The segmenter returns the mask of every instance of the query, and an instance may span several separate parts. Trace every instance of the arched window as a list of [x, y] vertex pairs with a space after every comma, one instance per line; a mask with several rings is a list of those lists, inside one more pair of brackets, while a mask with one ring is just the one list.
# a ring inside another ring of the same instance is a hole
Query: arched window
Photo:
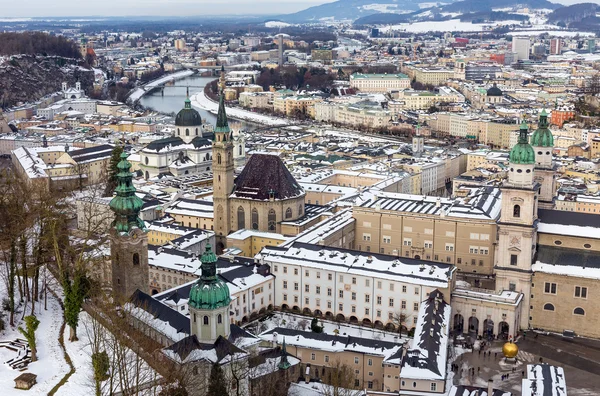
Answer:
[[268, 215], [268, 230], [271, 231], [275, 231], [276, 227], [276, 214], [274, 210], [272, 209], [270, 209]]
[[550, 303], [546, 303], [543, 308], [544, 310], [549, 311], [554, 311], [555, 309], [554, 305]]
[[585, 315], [585, 312], [583, 308], [578, 307], [574, 309], [573, 313], [576, 315]]
[[237, 213], [238, 219], [238, 230], [245, 229], [245, 212], [243, 208], [243, 207], [240, 206], [238, 209]]
[[241, 144], [239, 146], [239, 155], [241, 156], [243, 152], [243, 148]]
[[513, 210], [513, 217], [519, 218], [521, 213], [521, 209], [519, 205], [514, 205]]
[[288, 207], [286, 210], [285, 214], [285, 218], [288, 219], [292, 217], [292, 209]]
[[219, 152], [217, 155], [217, 164], [219, 164], [220, 166], [221, 162], [221, 155]]
[[232, 153], [230, 150], [228, 154], [228, 160], [230, 164], [232, 161]]
[[257, 230], [258, 230], [259, 218], [258, 212], [256, 208], [254, 208], [253, 210], [252, 208], [251, 217], [252, 229]]
[[193, 369], [193, 373], [194, 375], [198, 375], [198, 373], [199, 371], [197, 366], [196, 365]]
[[195, 135], [198, 136], [198, 133], [199, 131], [197, 127], [195, 130]]
[[179, 137], [180, 135], [180, 128], [177, 128], [177, 133]]
[[203, 320], [203, 324], [206, 325], [210, 324], [209, 323], [209, 318], [208, 316], [204, 316]]
[[133, 264], [134, 265], [138, 265], [140, 264], [140, 260], [139, 255], [138, 253], [134, 253], [133, 256], [133, 260], [132, 258]]
[[185, 135], [188, 136], [189, 136], [189, 130], [190, 129], [186, 128]]
[[147, 157], [145, 157], [145, 163], [147, 166], [149, 162], [149, 158]]
[[221, 324], [222, 322], [222, 315], [220, 314], [218, 314], [217, 319], [218, 324]]
[[302, 205], [299, 205], [298, 210], [298, 214], [299, 216], [303, 214], [303, 209]]

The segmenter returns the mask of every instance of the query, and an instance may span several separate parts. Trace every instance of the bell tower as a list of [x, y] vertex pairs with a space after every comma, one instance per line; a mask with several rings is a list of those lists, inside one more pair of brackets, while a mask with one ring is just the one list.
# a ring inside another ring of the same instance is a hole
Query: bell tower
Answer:
[[521, 321], [521, 327], [527, 328], [529, 316], [529, 303], [532, 271], [531, 266], [534, 255], [537, 236], [537, 214], [540, 185], [534, 181], [533, 175], [536, 157], [528, 138], [528, 127], [524, 120], [520, 127], [518, 143], [512, 149], [509, 156], [509, 176], [502, 186], [502, 205], [498, 231], [499, 237], [498, 241], [495, 267], [496, 279], [496, 287], [498, 291], [507, 290], [523, 293]]
[[139, 213], [143, 205], [143, 201], [134, 194], [136, 190], [132, 183], [131, 165], [127, 160], [127, 153], [121, 153], [121, 160], [118, 164], [116, 195], [110, 202], [110, 208], [115, 214], [115, 219], [112, 224], [109, 235], [111, 256], [112, 287], [113, 295], [116, 301], [122, 301], [128, 298], [138, 289], [148, 294], [149, 287], [148, 246], [148, 239], [144, 223], [139, 217]]
[[550, 209], [554, 206], [553, 200], [555, 195], [555, 171], [552, 157], [553, 149], [553, 135], [549, 128], [548, 115], [544, 109], [539, 115], [538, 127], [532, 136], [531, 143], [536, 154], [536, 160], [534, 174], [535, 180], [541, 184], [539, 203], [540, 207]]
[[231, 217], [229, 201], [229, 195], [232, 193], [234, 185], [234, 163], [233, 154], [234, 148], [232, 132], [228, 124], [225, 108], [223, 91], [221, 90], [216, 126], [214, 131], [212, 167], [213, 171], [213, 191], [214, 221], [217, 245], [216, 248], [217, 253], [221, 253], [225, 246], [227, 236], [231, 229]]
[[217, 258], [209, 243], [201, 257], [201, 277], [192, 287], [190, 291], [188, 303], [190, 314], [190, 334], [196, 335], [199, 342], [206, 343], [213, 343], [220, 335], [226, 338], [230, 335], [229, 311], [229, 306], [231, 301], [230, 292], [226, 283], [220, 279], [217, 273]]

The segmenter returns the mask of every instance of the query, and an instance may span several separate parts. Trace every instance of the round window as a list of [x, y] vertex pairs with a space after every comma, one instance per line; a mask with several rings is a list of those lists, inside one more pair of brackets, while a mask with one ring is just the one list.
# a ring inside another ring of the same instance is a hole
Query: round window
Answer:
[[517, 172], [518, 173], [522, 173], [522, 169], [518, 169]]
[[541, 155], [544, 154], [540, 151], [539, 150], [537, 154], [539, 155]]
[[587, 249], [591, 248], [591, 244], [586, 244], [588, 243], [584, 244], [584, 248], [588, 248]]
[[558, 240], [555, 240], [554, 243], [556, 245], [562, 245], [562, 241]]

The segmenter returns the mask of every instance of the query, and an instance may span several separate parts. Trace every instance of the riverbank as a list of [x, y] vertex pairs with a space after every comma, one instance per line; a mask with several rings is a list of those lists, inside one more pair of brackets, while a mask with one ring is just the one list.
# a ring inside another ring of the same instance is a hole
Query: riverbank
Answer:
[[[228, 116], [235, 119], [271, 126], [285, 126], [290, 124], [289, 120], [283, 118], [255, 113], [250, 111], [232, 107], [228, 107], [226, 110]], [[218, 103], [207, 97], [203, 91], [194, 94], [190, 98], [193, 106], [207, 111], [213, 114], [216, 114], [218, 110]]]
[[154, 88], [158, 87], [167, 83], [168, 82], [177, 80], [188, 77], [196, 73], [192, 70], [183, 70], [170, 74], [166, 75], [160, 78], [150, 82], [142, 86], [135, 88], [128, 98], [128, 102], [134, 103], [141, 99], [145, 94], [150, 92]]

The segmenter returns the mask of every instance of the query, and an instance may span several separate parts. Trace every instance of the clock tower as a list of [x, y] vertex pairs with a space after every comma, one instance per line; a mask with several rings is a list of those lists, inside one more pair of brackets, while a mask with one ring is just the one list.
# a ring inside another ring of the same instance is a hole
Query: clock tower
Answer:
[[504, 182], [501, 188], [502, 194], [502, 206], [498, 232], [499, 236], [497, 250], [495, 267], [496, 279], [496, 287], [497, 291], [508, 290], [523, 293], [520, 324], [522, 328], [527, 327], [529, 316], [529, 301], [532, 271], [531, 266], [535, 251], [537, 236], [537, 219], [538, 199], [540, 191], [540, 184], [534, 181], [534, 170], [536, 163], [535, 152], [528, 140], [528, 127], [524, 120], [520, 127], [518, 144], [510, 151], [509, 159], [508, 180]]

